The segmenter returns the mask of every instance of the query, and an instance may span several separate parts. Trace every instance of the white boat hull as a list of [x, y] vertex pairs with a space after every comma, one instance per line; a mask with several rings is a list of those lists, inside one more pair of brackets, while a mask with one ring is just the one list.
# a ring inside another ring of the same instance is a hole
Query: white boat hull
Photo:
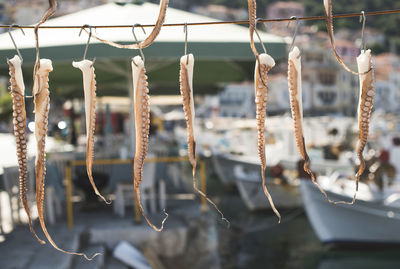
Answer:
[[[384, 203], [378, 202], [357, 200], [354, 205], [348, 205], [342, 204], [334, 205], [328, 202], [326, 198], [322, 195], [313, 183], [309, 181], [301, 181], [300, 188], [304, 206], [309, 220], [320, 241], [324, 243], [375, 243], [400, 244], [400, 235], [399, 231], [400, 223], [400, 208], [382, 205]], [[348, 196], [344, 196], [327, 191], [328, 196], [334, 201], [350, 200]]]
[[[266, 196], [264, 194], [261, 182], [260, 166], [258, 157], [252, 158], [248, 156], [222, 155], [214, 155], [213, 160], [217, 174], [221, 180], [226, 185], [236, 184], [242, 199], [250, 211], [267, 209], [271, 208]], [[269, 190], [277, 208], [293, 208], [302, 206], [302, 202], [300, 192], [298, 185], [290, 184], [284, 185], [272, 183], [270, 178], [267, 177], [267, 187]]]
[[232, 166], [234, 165], [234, 161], [231, 160], [223, 155], [212, 155], [212, 161], [216, 172], [218, 177], [223, 184], [229, 186], [231, 186], [235, 184], [235, 178], [233, 172]]

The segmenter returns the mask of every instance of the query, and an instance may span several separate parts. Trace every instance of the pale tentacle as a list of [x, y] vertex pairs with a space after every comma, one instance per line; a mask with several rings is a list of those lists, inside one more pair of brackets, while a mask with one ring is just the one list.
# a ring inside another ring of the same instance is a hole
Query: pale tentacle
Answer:
[[261, 166], [262, 185], [264, 192], [268, 199], [272, 209], [277, 216], [280, 223], [281, 217], [273, 202], [272, 198], [267, 188], [266, 183], [265, 177], [266, 165], [266, 156], [265, 149], [266, 145], [265, 138], [265, 120], [266, 116], [267, 94], [268, 89], [266, 85], [268, 72], [275, 64], [274, 59], [270, 55], [263, 53], [258, 56], [256, 62], [254, 83], [255, 85], [255, 92], [256, 114], [258, 137], [258, 154], [260, 158]]
[[[169, 0], [160, 0], [160, 8], [158, 18], [152, 31], [150, 35], [144, 40], [138, 43], [128, 44], [119, 44], [115, 42], [103, 39], [92, 33], [92, 37], [96, 39], [101, 42], [114, 47], [126, 49], [136, 49], [145, 48], [151, 45], [155, 40], [159, 34], [161, 30], [163, 24], [165, 20], [166, 12], [168, 5]], [[88, 32], [86, 29], [84, 31]]]
[[288, 80], [291, 109], [292, 116], [294, 125], [294, 130], [297, 147], [299, 152], [301, 156], [304, 161], [304, 169], [311, 177], [313, 183], [317, 186], [320, 191], [328, 200], [330, 202], [334, 204], [341, 203], [348, 203], [343, 201], [336, 202], [330, 199], [326, 193], [317, 181], [315, 175], [310, 168], [310, 159], [307, 152], [304, 139], [303, 124], [302, 90], [301, 67], [301, 56], [300, 51], [296, 45], [289, 54], [288, 69]]
[[372, 64], [371, 55], [371, 50], [363, 50], [359, 56], [357, 57], [358, 69], [360, 73], [359, 77], [360, 83], [359, 103], [358, 108], [358, 114], [359, 136], [356, 153], [360, 161], [360, 165], [355, 177], [356, 181], [356, 189], [351, 203], [355, 202], [360, 177], [365, 169], [365, 161], [363, 157], [363, 152], [368, 140], [369, 132], [369, 127], [375, 93], [375, 87], [374, 72]]
[[137, 56], [132, 59], [132, 72], [133, 76], [134, 98], [135, 119], [136, 139], [136, 144], [133, 170], [134, 174], [134, 185], [135, 199], [143, 216], [152, 228], [157, 231], [163, 231], [164, 223], [168, 217], [168, 213], [163, 220], [160, 228], [158, 228], [150, 222], [145, 213], [142, 206], [140, 196], [140, 187], [143, 177], [143, 172], [144, 162], [148, 151], [149, 135], [150, 123], [149, 92], [146, 72], [143, 61], [140, 56]]
[[93, 62], [88, 60], [83, 60], [79, 62], [73, 62], [72, 64], [75, 68], [79, 68], [82, 72], [83, 76], [84, 96], [85, 102], [86, 129], [87, 138], [86, 155], [86, 165], [88, 177], [94, 191], [96, 195], [100, 197], [105, 203], [109, 204], [112, 202], [106, 200], [100, 193], [97, 188], [93, 178], [92, 171], [93, 162], [94, 156], [94, 141], [95, 121], [96, 113], [95, 115], [96, 105], [96, 83]]
[[248, 4], [249, 22], [250, 42], [250, 45], [254, 55], [257, 57], [259, 54], [255, 46], [254, 39], [254, 33], [256, 25], [255, 26], [256, 16], [256, 1], [254, 0], [248, 0]]
[[29, 226], [32, 233], [41, 244], [45, 244], [45, 241], [40, 239], [34, 230], [30, 212], [30, 208], [27, 197], [27, 151], [26, 128], [26, 123], [25, 96], [25, 86], [23, 80], [21, 64], [21, 59], [16, 55], [10, 61], [8, 59], [10, 79], [10, 87], [13, 104], [13, 116], [14, 132], [16, 141], [18, 162], [19, 164], [19, 175], [20, 199], [28, 218]]
[[324, 8], [327, 19], [326, 20], [326, 24], [327, 30], [335, 57], [341, 66], [347, 71], [353, 74], [358, 75], [360, 74], [352, 70], [346, 65], [341, 57], [338, 53], [336, 47], [335, 39], [334, 36], [333, 23], [332, 4], [332, 0], [324, 0]]
[[38, 30], [40, 26], [41, 25], [47, 21], [50, 17], [54, 15], [57, 9], [57, 0], [49, 0], [49, 7], [46, 11], [41, 20], [35, 25], [34, 30], [35, 35], [36, 53], [36, 58], [34, 68], [34, 77], [35, 77], [40, 65], [39, 51], [39, 47]]
[[45, 145], [48, 127], [48, 117], [50, 105], [49, 90], [48, 78], [49, 74], [53, 69], [51, 60], [45, 59], [40, 59], [40, 66], [36, 73], [33, 89], [35, 113], [35, 136], [37, 143], [37, 151], [35, 167], [36, 183], [36, 199], [40, 224], [46, 237], [54, 248], [64, 253], [82, 256], [86, 259], [91, 260], [96, 256], [101, 254], [97, 253], [90, 258], [85, 255], [87, 254], [65, 251], [57, 246], [48, 232], [45, 224], [43, 204], [44, 201], [45, 187], [46, 161], [45, 156]]
[[221, 216], [222, 220], [226, 221], [229, 227], [230, 223], [224, 216], [215, 203], [209, 198], [197, 187], [196, 178], [196, 169], [197, 163], [195, 153], [195, 148], [196, 146], [194, 132], [194, 125], [195, 115], [193, 93], [193, 75], [194, 57], [192, 54], [188, 54], [181, 57], [180, 62], [180, 90], [182, 98], [183, 104], [183, 108], [185, 115], [187, 127], [188, 154], [189, 160], [193, 168], [192, 170], [193, 182], [193, 188], [203, 197], [211, 204], [212, 204]]
[[272, 57], [264, 53], [260, 55], [256, 48], [254, 40], [254, 33], [256, 26], [256, 0], [248, 0], [249, 25], [250, 41], [250, 46], [256, 58], [255, 75], [254, 83], [255, 85], [255, 94], [256, 112], [258, 136], [258, 152], [261, 163], [261, 173], [263, 190], [268, 199], [272, 209], [278, 218], [280, 224], [281, 217], [273, 202], [272, 198], [266, 186], [265, 176], [266, 166], [265, 145], [266, 147], [265, 138], [265, 120], [266, 114], [267, 92], [267, 72], [276, 64]]

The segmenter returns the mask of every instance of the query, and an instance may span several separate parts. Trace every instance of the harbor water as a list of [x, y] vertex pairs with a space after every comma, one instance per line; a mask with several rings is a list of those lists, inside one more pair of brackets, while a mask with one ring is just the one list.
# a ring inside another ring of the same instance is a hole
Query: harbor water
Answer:
[[[209, 183], [210, 192], [215, 192], [221, 197], [220, 206], [225, 215], [231, 221], [231, 225], [228, 229], [223, 221], [218, 222], [220, 256], [221, 260], [221, 268], [228, 269], [245, 269], [249, 268], [256, 269], [274, 268], [285, 269], [334, 269], [338, 268], [345, 269], [400, 268], [400, 246], [372, 244], [368, 245], [353, 244], [341, 245], [324, 245], [319, 240], [307, 218], [303, 208], [281, 210], [282, 222], [278, 224], [277, 218], [271, 210], [266, 210], [251, 212], [247, 209], [236, 190], [227, 190], [222, 187], [216, 178], [211, 176]], [[214, 215], [218, 220], [218, 214]]]

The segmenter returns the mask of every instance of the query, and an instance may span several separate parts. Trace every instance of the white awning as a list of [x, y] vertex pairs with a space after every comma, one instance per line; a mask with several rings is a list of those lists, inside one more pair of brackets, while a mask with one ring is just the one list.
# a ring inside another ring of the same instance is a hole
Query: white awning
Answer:
[[[114, 3], [110, 3], [49, 20], [43, 25], [52, 26], [79, 25], [89, 24], [90, 25], [132, 25], [137, 23], [144, 24], [154, 24], [157, 18], [159, 11], [159, 5], [151, 3], [118, 5]], [[247, 28], [239, 25], [227, 24], [223, 25], [188, 26], [188, 41], [190, 47], [190, 42], [218, 43], [219, 42], [225, 43], [229, 42], [236, 43], [249, 43], [249, 32]], [[39, 29], [39, 41], [40, 47], [53, 47], [71, 45], [82, 45], [86, 43], [87, 39], [87, 34], [83, 32], [79, 38], [79, 29]], [[220, 21], [211, 18], [172, 8], [168, 8], [165, 23], [180, 23], [185, 22], [190, 23], [210, 21]], [[119, 42], [134, 42], [131, 28], [114, 28], [112, 29], [97, 29], [95, 34], [104, 39]], [[164, 27], [155, 42], [184, 42], [184, 36], [183, 27]], [[25, 29], [25, 36], [18, 30], [11, 31], [19, 48], [35, 48], [35, 42], [33, 29]], [[267, 33], [259, 32], [264, 43], [285, 43], [285, 40], [281, 37]], [[14, 48], [8, 33], [4, 33], [0, 35], [0, 50], [9, 50]], [[139, 39], [145, 39], [142, 29], [136, 29], [135, 32]], [[151, 32], [151, 28], [146, 28], [147, 35]], [[98, 43], [99, 41], [92, 39], [91, 43]]]

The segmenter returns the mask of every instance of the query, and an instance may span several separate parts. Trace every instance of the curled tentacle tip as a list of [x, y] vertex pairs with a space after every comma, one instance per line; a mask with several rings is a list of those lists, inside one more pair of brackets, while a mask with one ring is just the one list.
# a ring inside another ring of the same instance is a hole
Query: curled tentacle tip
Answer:
[[163, 229], [165, 221], [168, 219], [169, 215], [166, 211], [165, 207], [163, 210], [163, 211], [165, 215], [165, 217], [162, 222], [162, 226], [161, 229]]
[[112, 201], [110, 200], [108, 200], [103, 197], [102, 196], [103, 201], [108, 205], [112, 204]]
[[113, 202], [110, 200], [108, 200], [97, 191], [95, 192], [97, 196], [103, 200], [107, 205], [111, 204]]
[[162, 221], [161, 226], [162, 227], [158, 228], [149, 222], [149, 220], [145, 217], [147, 221], [154, 230], [158, 232], [162, 232], [164, 228], [164, 224], [168, 218], [169, 214], [166, 211], [164, 207], [163, 211], [165, 215], [165, 217]]
[[229, 220], [224, 217], [221, 218], [221, 219], [226, 222], [228, 230], [230, 228], [230, 224], [231, 225]]
[[91, 261], [95, 258], [95, 257], [103, 255], [102, 253], [97, 253], [93, 254], [90, 258], [85, 254], [81, 254], [86, 260]]
[[337, 202], [333, 201], [330, 201], [332, 204], [337, 205], [339, 204], [352, 205], [355, 203], [355, 200], [350, 201], [352, 202], [342, 201], [335, 201]]
[[278, 224], [282, 223], [281, 222], [281, 218], [282, 219], [280, 214], [278, 211], [276, 212], [275, 213], [278, 219]]

